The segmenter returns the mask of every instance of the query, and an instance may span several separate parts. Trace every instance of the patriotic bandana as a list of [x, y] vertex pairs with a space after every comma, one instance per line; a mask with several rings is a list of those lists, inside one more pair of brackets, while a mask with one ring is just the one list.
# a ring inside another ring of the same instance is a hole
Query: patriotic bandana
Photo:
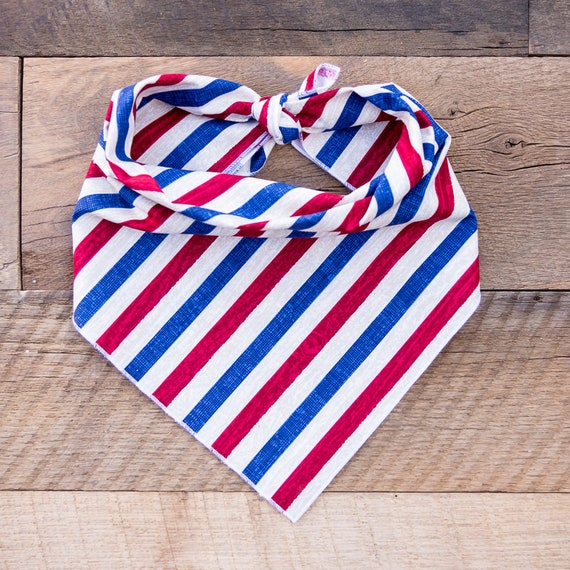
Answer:
[[[193, 75], [158, 75], [115, 92], [73, 218], [74, 266], [74, 323], [81, 334], [152, 400], [291, 520], [296, 521], [368, 438], [477, 307], [480, 298], [476, 220], [446, 157], [451, 138], [413, 97], [392, 83], [330, 89], [341, 70], [325, 63], [310, 74], [295, 93], [262, 97], [246, 86], [216, 78]], [[348, 188], [345, 195], [251, 177], [263, 167], [274, 144], [289, 144]]]

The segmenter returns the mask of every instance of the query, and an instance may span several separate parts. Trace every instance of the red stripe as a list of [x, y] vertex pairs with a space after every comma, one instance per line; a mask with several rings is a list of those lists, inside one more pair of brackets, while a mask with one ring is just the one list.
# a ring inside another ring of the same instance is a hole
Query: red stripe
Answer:
[[426, 128], [432, 126], [432, 124], [429, 118], [426, 113], [422, 110], [417, 110], [414, 114], [419, 124], [420, 128]]
[[189, 113], [180, 108], [175, 107], [146, 126], [134, 135], [131, 150], [131, 156], [134, 160], [138, 160], [153, 144], [163, 136], [172, 128], [189, 115]]
[[201, 206], [218, 197], [238, 182], [244, 178], [240, 176], [220, 173], [201, 184], [179, 198], [172, 202], [178, 204]]
[[293, 214], [293, 216], [300, 216], [314, 214], [334, 207], [337, 203], [343, 199], [343, 195], [328, 193], [323, 192], [323, 193], [316, 195], [304, 204], [297, 210]]
[[168, 406], [171, 402], [236, 330], [240, 325], [311, 246], [314, 239], [289, 239], [286, 245], [240, 296], [230, 308], [155, 391], [153, 394], [163, 405]]
[[113, 108], [113, 101], [111, 100], [108, 106], [105, 118], [105, 121], [109, 122], [111, 120]]
[[355, 231], [361, 227], [361, 221], [368, 209], [373, 196], [368, 196], [356, 201], [351, 208], [350, 211], [341, 224], [334, 230], [343, 233], [349, 233]]
[[335, 89], [330, 91], [310, 97], [307, 101], [298, 115], [297, 118], [302, 127], [311, 127], [322, 115], [323, 111], [327, 104], [337, 93], [339, 89]]
[[259, 100], [264, 102], [259, 116], [258, 123], [263, 129], [267, 131], [268, 125], [267, 121], [268, 115], [269, 97], [263, 97]]
[[88, 171], [86, 175], [86, 178], [96, 178], [105, 177], [106, 179], [106, 175], [96, 163], [92, 161], [89, 166]]
[[250, 116], [253, 104], [252, 102], [244, 101], [236, 101], [226, 108], [223, 112], [215, 114], [208, 114], [207, 116], [211, 118], [220, 119], [225, 119], [229, 116], [233, 114], [241, 115], [246, 117]]
[[136, 298], [113, 323], [97, 341], [98, 345], [110, 355], [141, 321], [158, 303], [217, 238], [209, 236], [193, 236]]
[[376, 407], [407, 371], [438, 334], [449, 320], [462, 306], [477, 287], [479, 280], [478, 261], [475, 261], [414, 332], [381, 372], [367, 387], [298, 466], [276, 492], [271, 499], [282, 508], [287, 509], [358, 427]]
[[237, 160], [241, 157], [241, 155], [251, 147], [265, 132], [261, 127], [256, 125], [245, 137], [231, 148], [227, 153], [208, 169], [211, 172], [223, 172]]
[[410, 187], [414, 187], [421, 179], [424, 175], [422, 159], [421, 157], [413, 146], [409, 137], [409, 133], [407, 129], [403, 129], [402, 133], [398, 141], [396, 148], [402, 162], [407, 173], [410, 183]]
[[436, 181], [436, 191], [438, 198], [438, 207], [433, 217], [428, 220], [411, 224], [405, 227], [398, 235], [378, 256], [337, 303], [242, 410], [213, 444], [213, 448], [226, 458], [253, 427], [337, 332], [351, 315], [358, 308], [395, 264], [427, 230], [434, 223], [450, 216], [454, 207], [453, 189], [448, 175], [447, 160], [442, 166], [438, 175], [440, 182]]
[[74, 273], [75, 277], [81, 270], [107, 242], [120, 230], [121, 226], [106, 220], [101, 220], [78, 245], [75, 249], [73, 255]]
[[161, 188], [153, 177], [147, 174], [131, 175], [115, 164], [109, 161], [109, 165], [118, 180], [133, 190], [161, 192]]
[[268, 222], [267, 220], [263, 220], [265, 221], [260, 221], [248, 223], [240, 225], [238, 230], [235, 235], [237, 237], [258, 237], [262, 235], [264, 229]]
[[403, 123], [400, 121], [391, 121], [383, 130], [356, 167], [347, 180], [350, 185], [357, 188], [369, 182], [389, 155], [394, 148], [403, 130]]
[[304, 91], [310, 92], [310, 91], [314, 90], [315, 75], [316, 71], [315, 69], [314, 71], [309, 74], [306, 79]]
[[149, 232], [153, 232], [165, 222], [173, 213], [173, 211], [159, 204], [156, 204], [149, 209], [146, 218], [139, 220], [128, 220], [122, 224], [131, 228]]
[[187, 75], [183, 74], [162, 74], [156, 81], [145, 86], [140, 90], [137, 96], [137, 100], [147, 90], [151, 89], [157, 86], [170, 86], [178, 84], [182, 82], [186, 79]]

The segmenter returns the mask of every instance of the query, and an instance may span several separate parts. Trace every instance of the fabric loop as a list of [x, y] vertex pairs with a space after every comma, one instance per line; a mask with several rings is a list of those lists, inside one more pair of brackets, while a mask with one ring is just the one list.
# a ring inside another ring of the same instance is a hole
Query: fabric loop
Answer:
[[252, 118], [258, 121], [260, 126], [270, 135], [277, 144], [283, 145], [297, 139], [301, 136], [301, 126], [295, 116], [284, 108], [288, 95], [286, 94], [281, 94], [270, 97], [264, 97], [252, 105]]

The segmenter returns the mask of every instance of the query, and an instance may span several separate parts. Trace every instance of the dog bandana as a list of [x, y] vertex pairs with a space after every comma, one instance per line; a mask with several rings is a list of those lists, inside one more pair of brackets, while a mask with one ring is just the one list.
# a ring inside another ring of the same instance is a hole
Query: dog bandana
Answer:
[[[298, 92], [262, 97], [246, 86], [213, 77], [171, 74], [155, 76], [115, 92], [73, 218], [74, 268], [74, 324], [82, 335], [143, 392], [292, 521], [298, 519], [385, 418], [476, 308], [480, 298], [476, 220], [447, 159], [450, 137], [412, 96], [392, 83], [330, 89], [340, 71], [335, 65], [322, 64], [304, 80]], [[289, 144], [348, 188], [344, 195], [253, 177], [263, 167], [274, 144]]]

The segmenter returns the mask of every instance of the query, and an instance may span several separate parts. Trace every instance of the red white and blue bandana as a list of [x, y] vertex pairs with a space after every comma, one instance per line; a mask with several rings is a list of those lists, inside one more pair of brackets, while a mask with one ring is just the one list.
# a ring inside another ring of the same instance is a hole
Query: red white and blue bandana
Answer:
[[[340, 71], [335, 65], [323, 64], [309, 75], [296, 93], [262, 97], [246, 86], [213, 77], [190, 75], [158, 75], [115, 92], [73, 218], [74, 266], [74, 321], [79, 332], [134, 384], [292, 521], [296, 521], [379, 425], [476, 308], [480, 299], [476, 220], [446, 157], [451, 138], [415, 99], [393, 83], [331, 89]], [[350, 191], [345, 195], [251, 177], [262, 169], [274, 144], [289, 144], [338, 180]]]

